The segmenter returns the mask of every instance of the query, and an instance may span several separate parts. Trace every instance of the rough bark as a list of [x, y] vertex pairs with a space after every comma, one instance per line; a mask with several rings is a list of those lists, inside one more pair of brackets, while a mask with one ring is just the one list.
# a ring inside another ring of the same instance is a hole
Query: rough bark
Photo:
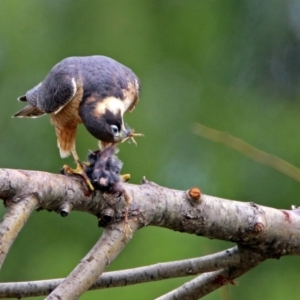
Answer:
[[[47, 282], [47, 291], [54, 289], [47, 299], [76, 299], [85, 291], [91, 287], [96, 289], [98, 281], [103, 283], [107, 275], [100, 276], [113, 259], [119, 254], [136, 230], [144, 226], [152, 225], [197, 235], [234, 242], [239, 246], [227, 252], [228, 262], [223, 256], [222, 263], [215, 257], [215, 268], [205, 269], [202, 264], [208, 263], [206, 259], [199, 263], [197, 271], [190, 265], [187, 272], [187, 266], [177, 265], [177, 271], [170, 274], [170, 265], [157, 265], [141, 270], [127, 270], [127, 275], [140, 280], [129, 279], [124, 283], [117, 273], [111, 275], [110, 282], [119, 282], [115, 286], [121, 284], [133, 284], [150, 280], [155, 280], [204, 272], [211, 272], [199, 276], [181, 287], [161, 297], [161, 299], [196, 299], [225, 284], [232, 283], [233, 279], [243, 274], [267, 258], [277, 258], [284, 255], [300, 255], [300, 209], [288, 210], [281, 210], [254, 204], [218, 198], [202, 194], [199, 188], [192, 188], [186, 191], [169, 189], [143, 179], [140, 185], [121, 183], [124, 193], [120, 194], [103, 193], [98, 191], [91, 193], [80, 176], [67, 176], [35, 171], [0, 169], [0, 198], [4, 200], [7, 211], [0, 225], [0, 259], [2, 263], [18, 233], [34, 209], [44, 209], [53, 210], [64, 216], [74, 210], [91, 213], [99, 218], [99, 223], [105, 226], [104, 233], [94, 247], [67, 278], [62, 281]], [[0, 284], [0, 297], [20, 296], [25, 297], [37, 292], [31, 288], [38, 286], [34, 283], [25, 283], [21, 289], [7, 284]], [[124, 219], [127, 209], [129, 222], [125, 224]], [[159, 278], [155, 275], [158, 270], [160, 274], [168, 274]], [[146, 275], [140, 274], [150, 274], [147, 279], [142, 280]], [[126, 205], [130, 198], [130, 206]]]

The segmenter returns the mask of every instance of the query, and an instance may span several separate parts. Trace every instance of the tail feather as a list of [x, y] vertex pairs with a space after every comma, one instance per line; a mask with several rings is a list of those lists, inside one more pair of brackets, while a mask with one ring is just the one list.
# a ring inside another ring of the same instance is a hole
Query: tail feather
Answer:
[[[34, 107], [30, 105], [28, 105], [26, 106], [15, 114], [14, 113], [13, 117], [21, 117], [36, 118], [41, 116], [47, 113], [41, 110], [37, 107]], [[19, 100], [21, 98], [20, 96]], [[23, 101], [25, 100], [20, 100]]]
[[18, 96], [18, 101], [28, 102], [27, 101], [26, 95], [24, 95], [19, 97]]

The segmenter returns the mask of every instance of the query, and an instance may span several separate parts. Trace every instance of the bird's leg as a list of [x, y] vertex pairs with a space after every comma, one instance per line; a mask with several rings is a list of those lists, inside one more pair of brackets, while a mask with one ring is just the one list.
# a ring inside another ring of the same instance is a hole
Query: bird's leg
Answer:
[[83, 164], [80, 160], [77, 154], [75, 147], [71, 150], [71, 152], [72, 154], [77, 166], [76, 165], [76, 169], [73, 169], [68, 166], [69, 165], [64, 165], [63, 170], [68, 174], [78, 174], [82, 176], [85, 180], [91, 191], [92, 190], [93, 192], [94, 188], [93, 185], [92, 185], [90, 180], [86, 174], [84, 170], [84, 168]]

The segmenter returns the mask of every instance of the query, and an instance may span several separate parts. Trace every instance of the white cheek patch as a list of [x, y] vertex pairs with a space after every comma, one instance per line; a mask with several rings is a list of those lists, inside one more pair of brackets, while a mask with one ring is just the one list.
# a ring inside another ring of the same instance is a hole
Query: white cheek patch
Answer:
[[131, 98], [127, 97], [124, 99], [124, 106], [126, 112], [132, 104], [133, 100]]
[[103, 115], [106, 109], [103, 102], [97, 102], [95, 109], [96, 114], [99, 115]]

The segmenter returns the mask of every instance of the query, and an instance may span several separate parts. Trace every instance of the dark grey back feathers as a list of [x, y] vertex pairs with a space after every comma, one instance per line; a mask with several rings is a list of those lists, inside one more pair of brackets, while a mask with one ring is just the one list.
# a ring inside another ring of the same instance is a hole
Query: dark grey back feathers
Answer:
[[102, 98], [113, 96], [120, 99], [124, 99], [123, 90], [130, 84], [138, 88], [137, 93], [139, 95], [139, 80], [135, 74], [127, 67], [112, 59], [104, 56], [90, 56], [86, 57], [70, 57], [63, 60], [54, 66], [43, 82], [27, 92], [26, 95], [19, 98], [20, 101], [26, 101], [32, 106], [39, 108], [40, 112], [51, 113], [57, 111], [70, 101], [74, 96], [79, 86], [82, 85], [84, 91], [83, 98], [89, 97], [92, 94], [97, 94]]

